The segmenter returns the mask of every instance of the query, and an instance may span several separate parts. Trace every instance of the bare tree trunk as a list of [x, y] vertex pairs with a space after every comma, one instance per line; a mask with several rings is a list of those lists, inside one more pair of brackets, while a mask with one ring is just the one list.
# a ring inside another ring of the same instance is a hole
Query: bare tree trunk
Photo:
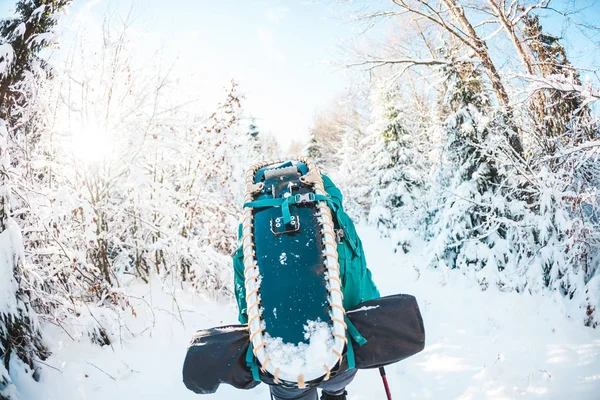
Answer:
[[480, 59], [484, 67], [499, 101], [500, 105], [507, 107], [509, 104], [509, 98], [501, 78], [489, 54], [487, 45], [476, 32], [473, 26], [466, 16], [463, 7], [455, 0], [442, 0], [449, 10], [455, 20], [465, 32], [470, 42], [470, 46], [475, 52]]
[[535, 71], [532, 60], [529, 53], [525, 49], [522, 42], [518, 37], [516, 33], [514, 25], [509, 21], [502, 6], [498, 4], [497, 0], [488, 0], [489, 4], [496, 13], [496, 17], [497, 16], [504, 29], [510, 38], [518, 53], [521, 59], [523, 65], [528, 74], [535, 75]]
[[[494, 11], [497, 17], [513, 44], [518, 53], [524, 68], [529, 75], [536, 76], [536, 71], [531, 54], [527, 51], [523, 41], [517, 36], [514, 23], [507, 18], [503, 5], [499, 4], [497, 0], [488, 0], [488, 2]], [[546, 100], [542, 92], [536, 92], [529, 101], [529, 106], [535, 118], [540, 121], [544, 119]]]

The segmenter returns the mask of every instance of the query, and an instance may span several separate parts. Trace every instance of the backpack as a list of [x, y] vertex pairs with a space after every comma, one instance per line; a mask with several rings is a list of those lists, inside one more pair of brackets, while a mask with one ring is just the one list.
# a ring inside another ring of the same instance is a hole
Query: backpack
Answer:
[[[347, 310], [365, 301], [380, 297], [378, 290], [372, 279], [371, 273], [368, 269], [362, 243], [351, 219], [344, 210], [342, 193], [327, 175], [321, 174], [325, 191], [329, 199], [329, 204], [332, 208], [332, 215], [334, 219], [334, 227], [336, 235], [338, 259], [342, 283], [343, 301], [343, 306]], [[244, 270], [242, 238], [242, 222], [238, 228], [238, 239], [240, 243], [237, 249], [233, 254], [233, 263], [235, 275], [234, 284], [235, 293], [239, 311], [238, 318], [239, 322], [243, 324], [248, 323], [247, 306], [245, 299]], [[280, 160], [260, 164], [276, 163]]]
[[[183, 368], [183, 381], [190, 390], [200, 394], [214, 393], [222, 382], [241, 389], [251, 389], [261, 382], [295, 388], [316, 386], [341, 372], [354, 368], [362, 369], [375, 368], [393, 363], [420, 352], [424, 346], [424, 324], [414, 296], [399, 294], [381, 298], [368, 270], [361, 242], [351, 220], [344, 210], [341, 192], [326, 175], [321, 174], [315, 164], [306, 157], [257, 163], [246, 173], [246, 195], [243, 215], [238, 234], [239, 246], [233, 256], [235, 276], [234, 286], [241, 325], [231, 325], [198, 331], [189, 345]], [[284, 342], [306, 344], [303, 329], [307, 322], [316, 320], [327, 323], [333, 345], [324, 352], [325, 362], [296, 369], [276, 364], [277, 356], [268, 347], [274, 347], [277, 354]]]
[[[243, 216], [238, 235], [240, 246], [234, 255], [235, 289], [240, 314], [238, 319], [249, 326], [252, 355], [264, 375], [271, 376], [274, 383], [299, 388], [317, 385], [333, 376], [339, 371], [348, 347], [346, 310], [365, 301], [380, 297], [366, 266], [362, 245], [351, 220], [344, 211], [341, 192], [327, 176], [321, 174], [317, 166], [307, 158], [296, 158], [258, 163], [249, 169], [246, 175], [246, 193]], [[285, 365], [277, 365], [275, 356], [269, 353], [268, 339], [281, 338], [284, 343], [302, 343], [310, 345], [305, 335], [307, 321], [320, 321], [331, 326], [333, 345], [328, 356], [319, 366], [305, 370], [287, 371]]]

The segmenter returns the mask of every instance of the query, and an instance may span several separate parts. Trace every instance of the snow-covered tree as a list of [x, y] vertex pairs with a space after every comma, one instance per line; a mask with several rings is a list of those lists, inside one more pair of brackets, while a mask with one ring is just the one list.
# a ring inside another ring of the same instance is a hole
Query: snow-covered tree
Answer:
[[8, 153], [8, 132], [4, 121], [0, 119], [0, 193], [0, 247], [1, 251], [0, 266], [0, 400], [13, 400], [18, 399], [18, 392], [11, 380], [9, 373], [11, 367], [18, 366], [25, 369], [26, 373], [37, 377], [35, 360], [43, 360], [48, 356], [48, 352], [42, 339], [37, 318], [30, 305], [30, 298], [21, 285], [21, 272], [24, 259], [24, 250], [20, 228], [15, 220], [11, 218], [10, 195], [11, 188], [8, 172], [10, 165], [10, 159]]
[[23, 284], [24, 248], [20, 228], [12, 217], [11, 198], [11, 181], [9, 173], [11, 163], [9, 154], [11, 138], [22, 133], [23, 125], [28, 121], [22, 111], [29, 101], [27, 88], [34, 77], [36, 69], [44, 66], [44, 61], [37, 57], [40, 51], [53, 44], [54, 30], [59, 14], [70, 4], [70, 0], [51, 1], [24, 0], [17, 2], [15, 16], [4, 20], [0, 24], [0, 204], [0, 245], [3, 255], [0, 260], [0, 289], [2, 293], [0, 303], [0, 399], [18, 400], [18, 391], [11, 381], [9, 369], [18, 366], [37, 379], [39, 375], [36, 370], [36, 361], [45, 359], [48, 353], [42, 340], [36, 315], [31, 308], [31, 299]]
[[385, 234], [389, 234], [391, 230], [415, 228], [415, 224], [418, 219], [415, 214], [420, 210], [419, 204], [424, 188], [425, 163], [418, 144], [418, 138], [421, 133], [417, 121], [411, 118], [410, 111], [404, 100], [397, 90], [384, 90], [379, 96], [375, 108], [377, 114], [372, 140], [372, 145], [369, 151], [370, 162], [366, 167], [373, 180], [373, 189], [369, 219], [371, 223], [379, 227]]
[[[102, 28], [88, 27], [86, 35], [77, 37], [77, 51], [54, 69], [54, 80], [40, 81], [34, 102], [25, 109], [29, 116], [20, 147], [27, 150], [19, 185], [27, 259], [26, 266], [34, 278], [27, 281], [27, 291], [35, 296], [32, 303], [45, 321], [63, 327], [76, 340], [88, 338], [102, 345], [111, 343], [120, 331], [120, 314], [134, 312], [122, 288], [133, 276], [148, 282], [152, 279], [171, 280], [211, 296], [228, 296], [231, 292], [230, 255], [236, 244], [236, 218], [243, 196], [242, 182], [244, 169], [252, 162], [246, 133], [240, 123], [242, 97], [235, 82], [227, 88], [223, 100], [210, 112], [200, 110], [177, 94], [181, 92], [154, 54], [144, 54], [129, 29], [129, 21], [116, 22], [108, 16]], [[136, 62], [145, 56], [150, 57], [144, 62]]]
[[72, 0], [21, 0], [16, 3], [15, 17], [4, 19], [0, 24], [0, 74], [2, 78], [0, 82], [0, 117], [12, 126], [20, 116], [12, 114], [14, 107], [24, 104], [27, 100], [15, 85], [25, 80], [33, 62], [46, 65], [45, 61], [38, 57], [39, 51], [54, 44], [54, 34], [53, 30], [57, 23], [59, 15], [68, 7]]
[[[368, 33], [380, 23], [392, 23], [393, 35], [378, 35], [378, 45], [357, 46], [352, 49], [355, 56], [348, 65], [368, 72], [371, 81], [398, 87], [404, 101], [396, 106], [398, 125], [391, 125], [389, 115], [376, 116], [373, 124], [379, 131], [412, 132], [411, 143], [406, 146], [412, 162], [424, 161], [426, 165], [418, 210], [427, 213], [424, 217], [418, 212], [399, 217], [416, 227], [427, 227], [425, 238], [431, 247], [432, 265], [457, 269], [477, 280], [483, 288], [494, 285], [506, 290], [537, 292], [548, 289], [580, 304], [587, 325], [597, 324], [600, 257], [598, 251], [600, 240], [597, 151], [599, 130], [597, 108], [600, 90], [592, 85], [590, 72], [571, 63], [565, 42], [541, 29], [548, 2], [534, 2], [491, 0], [467, 3], [454, 1], [391, 1], [360, 9], [353, 17]], [[374, 194], [386, 193], [387, 197], [382, 208], [374, 201], [371, 212], [373, 224], [393, 220], [389, 199], [403, 204], [408, 186], [399, 186], [391, 179], [381, 179], [369, 185]], [[390, 149], [402, 149], [402, 142], [385, 140], [385, 136], [373, 136], [370, 147], [362, 143], [359, 152], [371, 147], [370, 165], [389, 158]], [[591, 24], [572, 24], [593, 39], [598, 29]], [[573, 9], [561, 14], [570, 20]], [[344, 145], [343, 153], [354, 154]], [[396, 170], [391, 177], [401, 176]]]
[[[581, 93], [577, 91], [565, 92], [548, 88], [536, 92], [532, 97], [530, 105], [536, 125], [536, 133], [538, 140], [546, 152], [552, 154], [570, 141], [575, 141], [579, 143], [594, 136], [594, 131], [578, 132], [572, 128], [569, 135], [564, 136], [570, 128], [579, 122], [585, 124], [590, 122], [590, 110]], [[577, 69], [572, 66], [567, 57], [566, 51], [558, 38], [544, 32], [538, 16], [529, 14], [523, 19], [524, 33], [529, 39], [527, 43], [536, 66], [542, 78], [577, 87], [582, 85], [580, 75]], [[580, 130], [584, 126], [580, 123]]]
[[[594, 248], [598, 242], [598, 229], [586, 215], [595, 205], [596, 192], [573, 184], [575, 165], [585, 160], [568, 151], [560, 157], [559, 168], [554, 167], [557, 159], [546, 158], [544, 162], [534, 162], [516, 157], [509, 142], [511, 125], [506, 123], [507, 116], [493, 109], [485, 98], [477, 71], [472, 64], [458, 64], [448, 69], [447, 103], [451, 111], [444, 123], [446, 135], [445, 157], [438, 174], [439, 200], [431, 226], [430, 237], [434, 247], [434, 265], [460, 269], [466, 274], [473, 275], [484, 289], [493, 284], [505, 290], [538, 292], [548, 288], [566, 298], [576, 298], [587, 317], [588, 324], [592, 324], [596, 297], [590, 296], [588, 286], [598, 269]], [[582, 203], [592, 200], [593, 204], [585, 207]]]
[[336, 183], [343, 191], [345, 204], [344, 205], [346, 211], [353, 218], [360, 221], [366, 219], [366, 215], [371, 205], [371, 198], [370, 194], [372, 181], [368, 167], [371, 161], [369, 153], [364, 151], [368, 144], [370, 138], [365, 132], [367, 128], [359, 119], [356, 114], [353, 116], [348, 116], [349, 120], [345, 131], [341, 140], [341, 145], [338, 150], [337, 156], [340, 161], [339, 165], [331, 172]]
[[281, 157], [281, 154], [279, 144], [274, 136], [269, 131], [261, 131], [254, 118], [250, 118], [251, 122], [248, 126], [247, 137], [246, 136], [247, 143], [243, 143], [241, 144], [243, 148], [247, 149], [247, 153], [244, 160], [240, 159], [239, 162], [248, 164], [247, 167], [261, 160], [275, 159]]
[[263, 157], [264, 150], [262, 145], [262, 141], [263, 135], [258, 127], [254, 118], [251, 118], [251, 121], [248, 125], [248, 130], [247, 134], [248, 146], [250, 152], [252, 153], [251, 158], [257, 160]]
[[[497, 223], [505, 216], [507, 200], [499, 190], [503, 177], [495, 158], [495, 147], [500, 145], [507, 129], [501, 114], [494, 113], [486, 96], [482, 77], [475, 65], [469, 62], [454, 62], [444, 69], [447, 79], [444, 103], [448, 106], [449, 114], [443, 124], [445, 132], [444, 158], [438, 170], [437, 182], [434, 188], [438, 193], [438, 206], [434, 209], [435, 217], [430, 227], [430, 236], [434, 242], [434, 265], [479, 271], [485, 268], [495, 272], [504, 269], [504, 255], [502, 251], [506, 250], [505, 227]], [[479, 281], [485, 286], [490, 283], [483, 278]]]
[[314, 130], [310, 130], [308, 140], [303, 150], [304, 154], [312, 159], [316, 162], [321, 162], [323, 157], [322, 150]]

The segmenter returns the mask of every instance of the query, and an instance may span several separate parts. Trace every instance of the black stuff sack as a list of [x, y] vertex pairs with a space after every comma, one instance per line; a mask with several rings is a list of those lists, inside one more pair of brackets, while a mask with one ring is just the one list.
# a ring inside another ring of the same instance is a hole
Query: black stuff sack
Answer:
[[[367, 341], [360, 346], [355, 340], [351, 340], [356, 369], [378, 368], [403, 360], [423, 350], [425, 342], [424, 325], [417, 302], [414, 296], [399, 294], [367, 301], [347, 311], [348, 319], [362, 337]], [[251, 389], [261, 383], [253, 380], [251, 369], [247, 366], [246, 357], [249, 345], [249, 333], [246, 325], [230, 325], [221, 327], [198, 331], [194, 336], [188, 349], [183, 368], [183, 381], [187, 388], [198, 394], [210, 394], [215, 392], [222, 382], [240, 389]], [[273, 381], [267, 376], [261, 376], [267, 384]], [[345, 359], [342, 368], [347, 364]], [[352, 336], [351, 327], [348, 332]]]
[[357, 369], [363, 369], [376, 368], [398, 362], [418, 353], [424, 349], [425, 341], [425, 334], [423, 320], [415, 296], [399, 294], [366, 301], [347, 311], [347, 316], [360, 334], [367, 341], [361, 346], [353, 342], [354, 355]]
[[249, 337], [247, 325], [231, 325], [198, 331], [194, 336], [188, 348], [183, 367], [183, 382], [189, 390], [199, 394], [210, 394], [215, 392], [221, 383], [225, 383], [240, 389], [250, 389], [256, 387], [260, 382], [253, 380], [251, 370], [247, 367], [245, 358], [249, 345]]

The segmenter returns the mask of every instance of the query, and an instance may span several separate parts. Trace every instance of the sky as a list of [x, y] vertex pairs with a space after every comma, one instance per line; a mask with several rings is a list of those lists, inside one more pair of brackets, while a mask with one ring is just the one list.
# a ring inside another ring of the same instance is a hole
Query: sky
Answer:
[[[331, 63], [341, 51], [341, 41], [353, 35], [353, 26], [341, 20], [329, 1], [256, 0], [252, 1], [174, 0], [75, 0], [69, 12], [67, 25], [79, 19], [94, 19], [100, 25], [108, 9], [116, 11], [124, 17], [133, 3], [134, 26], [145, 34], [148, 39], [145, 44], [149, 50], [160, 49], [166, 63], [174, 65], [172, 74], [185, 83], [189, 98], [201, 98], [201, 106], [210, 109], [223, 97], [224, 89], [233, 78], [245, 96], [244, 109], [261, 131], [273, 133], [285, 149], [293, 140], [304, 141], [317, 109], [324, 107], [347, 86], [346, 71]], [[14, 6], [16, 0], [0, 0], [0, 15], [5, 17]], [[63, 49], [69, 46], [68, 34], [62, 36], [59, 44]]]
[[275, 0], [239, 1], [177, 0], [168, 2], [155, 0], [148, 11], [155, 24], [154, 29], [175, 41], [171, 50], [178, 53], [182, 73], [193, 73], [193, 85], [219, 93], [219, 89], [232, 79], [237, 81], [246, 98], [245, 105], [247, 112], [256, 118], [255, 123], [260, 130], [272, 132], [284, 146], [294, 140], [304, 140], [316, 110], [324, 105], [343, 89], [346, 81], [343, 72], [327, 63], [339, 49], [340, 38], [351, 34], [351, 27], [336, 19], [326, 2], [279, 1]]
[[[262, 132], [272, 132], [285, 148], [293, 140], [304, 141], [316, 111], [342, 91], [347, 83], [345, 71], [330, 63], [340, 51], [341, 40], [351, 36], [354, 28], [337, 17], [328, 1], [310, 2], [273, 0], [241, 1], [177, 0], [168, 1], [154, 0], [136, 0], [132, 13], [137, 16], [136, 27], [151, 33], [148, 47], [160, 47], [163, 57], [174, 62], [173, 74], [185, 82], [190, 97], [202, 97], [204, 106], [209, 108], [223, 97], [223, 89], [233, 78], [239, 85], [239, 89], [245, 96], [244, 108], [247, 114], [256, 118], [254, 122]], [[91, 13], [100, 21], [109, 5], [115, 7], [116, 1], [96, 0], [84, 2], [80, 0], [70, 13]], [[132, 1], [127, 0], [117, 2], [122, 14], [127, 12]]]

